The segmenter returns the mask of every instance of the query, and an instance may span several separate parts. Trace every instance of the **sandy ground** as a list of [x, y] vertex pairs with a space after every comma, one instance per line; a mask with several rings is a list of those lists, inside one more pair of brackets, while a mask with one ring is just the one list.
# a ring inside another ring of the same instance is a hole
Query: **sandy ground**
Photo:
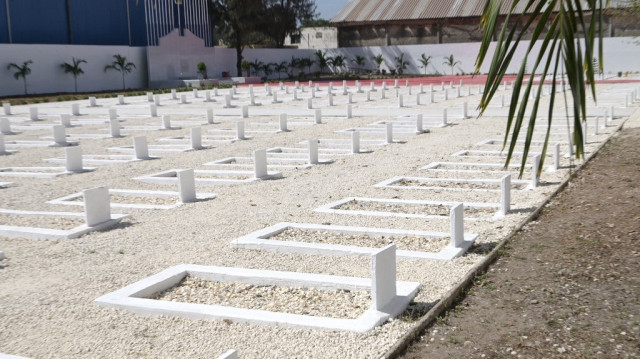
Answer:
[[[365, 334], [288, 328], [221, 321], [205, 321], [166, 317], [142, 317], [122, 309], [105, 309], [92, 303], [96, 298], [180, 263], [251, 268], [362, 277], [369, 277], [370, 263], [366, 258], [281, 254], [255, 250], [231, 250], [229, 243], [235, 238], [281, 221], [436, 231], [449, 231], [449, 221], [325, 214], [312, 211], [318, 206], [347, 197], [367, 197], [499, 203], [499, 192], [403, 190], [376, 188], [372, 185], [394, 176], [431, 176], [419, 168], [433, 161], [462, 161], [451, 156], [456, 150], [489, 148], [475, 145], [482, 140], [502, 138], [504, 117], [485, 117], [454, 121], [452, 126], [431, 129], [430, 133], [395, 138], [404, 142], [377, 148], [373, 153], [336, 156], [333, 163], [305, 169], [283, 171], [284, 179], [231, 186], [198, 187], [198, 191], [215, 192], [218, 198], [165, 211], [143, 210], [116, 213], [132, 213], [132, 217], [111, 231], [90, 234], [74, 240], [38, 241], [0, 237], [0, 248], [9, 259], [0, 262], [0, 321], [3, 325], [0, 352], [35, 358], [56, 358], [173, 357], [212, 358], [235, 347], [243, 358], [284, 357], [294, 358], [379, 357], [412, 326], [411, 318], [395, 319]], [[334, 131], [356, 126], [364, 126], [385, 118], [361, 117], [351, 118], [327, 118], [322, 125], [293, 127], [291, 133], [249, 133], [251, 140], [217, 145], [211, 149], [174, 154], [159, 154], [161, 159], [101, 166], [94, 172], [49, 179], [0, 177], [2, 182], [15, 182], [14, 186], [0, 190], [0, 207], [25, 210], [80, 211], [79, 207], [52, 205], [44, 202], [101, 185], [116, 189], [177, 190], [173, 187], [137, 182], [134, 177], [176, 168], [208, 169], [202, 163], [233, 156], [249, 156], [253, 150], [279, 146], [300, 147], [299, 142], [316, 138], [350, 138]], [[421, 282], [423, 286], [413, 305], [426, 311], [475, 264], [484, 258], [480, 249], [452, 261], [398, 260], [398, 280]], [[465, 222], [465, 231], [481, 234], [477, 241], [484, 249], [496, 243], [543, 201], [569, 173], [570, 160], [564, 158], [560, 172], [542, 174], [542, 184], [535, 190], [512, 192], [513, 213], [501, 220]], [[100, 100], [101, 108], [88, 108], [83, 100], [81, 118], [106, 118], [109, 105], [118, 109], [123, 126], [160, 124], [160, 118], [136, 117], [130, 114], [148, 114], [146, 98], [128, 98], [129, 105], [115, 105], [115, 100]], [[160, 137], [188, 136], [188, 125], [179, 130], [130, 132], [122, 139], [81, 140], [83, 154], [107, 154], [106, 147], [131, 145], [131, 134], [148, 136], [150, 144], [161, 144]], [[186, 105], [179, 105], [166, 94], [158, 113], [171, 115], [174, 122], [198, 119], [204, 123], [204, 108], [221, 109], [221, 101], [205, 104], [199, 98]], [[61, 166], [43, 163], [40, 159], [64, 156], [63, 148], [21, 148], [17, 154], [0, 157], [0, 166]], [[635, 85], [606, 85], [599, 86], [601, 107], [620, 106]], [[415, 106], [404, 87], [406, 106], [417, 111], [440, 112], [442, 108], [458, 109], [465, 100], [474, 108], [480, 96], [439, 101], [435, 104]], [[355, 94], [354, 109], [378, 107], [392, 113], [396, 107], [394, 99], [365, 103], [363, 94]], [[37, 106], [50, 125], [55, 115], [70, 112], [70, 103], [50, 103]], [[619, 117], [597, 137], [589, 136], [587, 149], [592, 152], [626, 120]], [[276, 108], [283, 110], [306, 107], [306, 101], [289, 101], [292, 95], [279, 94], [282, 104], [270, 105], [265, 97], [259, 109]], [[50, 130], [15, 130], [22, 134], [5, 136], [5, 141], [33, 140], [50, 135]], [[69, 128], [66, 134], [105, 133], [106, 124]], [[237, 117], [216, 118], [224, 123], [204, 126], [202, 130], [233, 127]], [[14, 107], [13, 120], [28, 117], [28, 107]], [[344, 108], [345, 96], [335, 95], [336, 108]], [[241, 88], [242, 101], [247, 102], [247, 88]], [[484, 162], [500, 163], [501, 159], [475, 159]], [[258, 119], [275, 121], [275, 116]], [[494, 113], [507, 110], [494, 108]]]

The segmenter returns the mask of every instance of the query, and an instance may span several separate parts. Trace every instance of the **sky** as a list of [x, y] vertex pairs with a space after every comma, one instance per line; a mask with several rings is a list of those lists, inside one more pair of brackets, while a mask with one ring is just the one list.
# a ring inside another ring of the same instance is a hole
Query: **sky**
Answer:
[[316, 0], [317, 11], [319, 14], [319, 18], [329, 20], [349, 1], [347, 0]]

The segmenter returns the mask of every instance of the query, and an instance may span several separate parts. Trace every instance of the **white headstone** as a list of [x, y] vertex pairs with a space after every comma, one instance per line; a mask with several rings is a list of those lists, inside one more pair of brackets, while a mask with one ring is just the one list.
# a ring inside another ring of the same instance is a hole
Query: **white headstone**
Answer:
[[263, 150], [258, 150], [253, 152], [254, 166], [254, 170], [255, 178], [260, 179], [268, 176], [267, 163], [267, 158], [266, 149], [261, 149]]
[[350, 92], [347, 96], [347, 103], [351, 104], [352, 103], [353, 103], [352, 99], [352, 95]]
[[442, 125], [445, 126], [448, 124], [447, 113], [447, 109], [445, 109], [447, 108], [443, 109], [443, 114]]
[[458, 248], [463, 244], [464, 240], [464, 224], [463, 220], [464, 210], [464, 206], [462, 203], [458, 203], [450, 209], [450, 232], [451, 244], [454, 248]]
[[197, 150], [202, 149], [202, 128], [199, 126], [195, 127], [190, 128], [190, 134], [191, 148]]
[[223, 107], [228, 108], [232, 107], [231, 102], [231, 95], [228, 94], [224, 96], [225, 103]]
[[322, 122], [322, 120], [321, 109], [316, 109], [314, 115], [315, 124], [321, 124]]
[[386, 143], [388, 144], [392, 144], [393, 142], [393, 123], [391, 122], [387, 122], [386, 125]]
[[538, 170], [540, 163], [541, 156], [536, 154], [533, 158], [532, 176], [531, 185], [532, 188], [537, 188], [538, 184]]
[[346, 109], [346, 115], [347, 119], [348, 119], [352, 118], [352, 106], [351, 104], [347, 104]]
[[369, 101], [371, 101], [371, 90], [367, 90], [366, 93], [366, 99], [367, 103]]
[[3, 110], [5, 115], [10, 115], [12, 114], [11, 110], [11, 106], [10, 103], [6, 102], [4, 102], [2, 103], [3, 107]]
[[97, 101], [96, 97], [89, 97], [89, 106], [92, 107], [96, 107], [97, 105]]
[[146, 92], [147, 100], [149, 102], [153, 102], [154, 100], [153, 96], [153, 92]]
[[560, 163], [560, 145], [559, 143], [555, 143], [554, 147], [554, 151], [553, 156], [554, 161], [552, 169], [553, 171], [557, 171], [559, 169]]
[[380, 92], [380, 99], [386, 99], [386, 92], [384, 88], [382, 88]]
[[256, 104], [255, 99], [254, 93], [252, 91], [250, 94], [250, 103], [251, 105], [255, 105]]
[[399, 87], [398, 82], [398, 81], [397, 78], [394, 82], [394, 88], [398, 88]]
[[175, 89], [171, 89], [171, 97], [173, 100], [177, 100], [178, 99], [177, 97], [177, 93]]
[[157, 106], [154, 104], [150, 104], [149, 106], [150, 112], [150, 116], [152, 117], [156, 117], [158, 116], [157, 111]]
[[419, 105], [417, 106], [421, 105], [421, 93], [417, 93], [416, 96], [416, 105]]
[[501, 198], [500, 213], [505, 216], [510, 210], [511, 196], [511, 176], [512, 175], [508, 174], [501, 178]]
[[334, 104], [333, 100], [333, 96], [330, 92], [328, 95], [329, 106], [333, 106]]
[[214, 88], [214, 96], [217, 96], [215, 97], [219, 96], [218, 89], [219, 88]]
[[308, 158], [309, 164], [314, 165], [319, 163], [318, 145], [318, 141], [319, 140], [315, 139], [313, 140], [309, 140], [308, 142], [309, 160]]
[[180, 170], [176, 171], [176, 175], [178, 180], [178, 189], [180, 201], [183, 203], [188, 203], [193, 202], [197, 200], [195, 185], [194, 169], [187, 169], [185, 170]]
[[430, 83], [429, 86], [429, 92], [433, 92], [434, 90], [433, 83]]
[[67, 171], [77, 173], [83, 172], [83, 162], [82, 151], [80, 146], [73, 147], [67, 147], [65, 150], [65, 166]]
[[120, 124], [118, 120], [116, 119], [110, 119], [109, 122], [110, 137], [116, 138], [121, 137], [120, 130]]
[[594, 135], [598, 135], [599, 133], [599, 122], [600, 118], [597, 116], [596, 115], [594, 122]]
[[375, 83], [372, 81], [370, 84], [370, 91], [375, 91]]
[[193, 89], [193, 94], [194, 98], [199, 98], [198, 89]]
[[147, 140], [146, 136], [138, 136], [133, 138], [133, 142], [135, 158], [141, 160], [147, 160], [150, 158], [148, 149]]
[[416, 119], [416, 132], [418, 133], [422, 133], [424, 132], [423, 125], [423, 115], [421, 114], [417, 114]]
[[277, 94], [279, 94], [275, 91], [273, 91], [273, 98], [272, 102], [275, 103], [279, 103]]
[[401, 94], [397, 96], [399, 97], [397, 99], [398, 105], [398, 107], [401, 108], [403, 107], [403, 95]]
[[5, 142], [4, 138], [4, 134], [0, 134], [0, 155], [7, 155]]
[[283, 113], [279, 115], [279, 130], [283, 132], [287, 132], [288, 131], [287, 124], [287, 114]]
[[65, 146], [69, 144], [66, 140], [66, 131], [64, 126], [60, 125], [54, 125], [53, 127], [52, 125], [53, 137], [54, 141], [56, 144]]
[[297, 102], [298, 98], [297, 93], [297, 89], [294, 88], [293, 93], [293, 100], [296, 100]]
[[118, 98], [118, 102], [120, 105], [124, 105], [125, 104], [125, 100], [124, 95], [118, 95], [117, 98]]
[[372, 254], [371, 264], [372, 272], [372, 284], [371, 288], [372, 310], [381, 311], [396, 298], [397, 294], [396, 281], [396, 248], [394, 243]]
[[419, 93], [424, 93], [425, 91], [424, 92], [424, 88], [423, 84], [420, 84], [419, 87]]
[[11, 129], [11, 124], [8, 118], [0, 118], [0, 133], [8, 135], [13, 134], [13, 133]]
[[38, 116], [38, 108], [36, 107], [31, 107], [29, 108], [30, 114], [30, 120], [35, 121], [36, 121], [39, 119]]
[[448, 89], [445, 89], [444, 94], [444, 99], [447, 100], [449, 99], [448, 94]]
[[68, 127], [72, 127], [71, 123], [71, 119], [70, 115], [66, 114], [61, 114], [60, 117], [60, 124], [65, 127], [68, 128]]
[[249, 114], [249, 106], [247, 105], [243, 105], [241, 108], [241, 112], [242, 118], [248, 118]]
[[211, 93], [210, 91], [205, 91], [205, 101], [208, 102], [212, 102]]
[[213, 109], [206, 109], [206, 116], [207, 124], [214, 124], [214, 116]]
[[311, 98], [310, 97], [307, 101], [307, 109], [312, 109], [313, 107], [313, 99]]
[[155, 105], [158, 106], [162, 105], [161, 104], [160, 97], [160, 95], [155, 95], [153, 100]]
[[85, 222], [87, 226], [92, 227], [111, 220], [110, 203], [110, 197], [108, 187], [96, 187], [98, 188], [89, 189], [83, 191], [84, 204]]
[[432, 104], [434, 101], [434, 92], [432, 92], [434, 91], [430, 92], [429, 100], [429, 104]]
[[245, 122], [242, 120], [236, 122], [236, 139], [239, 140], [246, 140], [244, 128]]
[[312, 99], [316, 97], [315, 96], [316, 89], [312, 87], [310, 88], [311, 90], [310, 89], [311, 93], [311, 97]]
[[180, 103], [183, 104], [188, 104], [187, 99], [185, 94], [181, 94], [180, 97]]
[[353, 131], [351, 135], [352, 145], [352, 153], [355, 154], [360, 153], [360, 135], [359, 131], [355, 130], [357, 131]]
[[111, 108], [108, 111], [109, 116], [109, 120], [117, 120], [118, 115], [117, 114], [117, 109]]
[[462, 118], [464, 119], [468, 118], [468, 103], [466, 102], [464, 102], [462, 108]]
[[162, 118], [162, 129], [168, 130], [172, 129], [170, 115], [163, 115]]

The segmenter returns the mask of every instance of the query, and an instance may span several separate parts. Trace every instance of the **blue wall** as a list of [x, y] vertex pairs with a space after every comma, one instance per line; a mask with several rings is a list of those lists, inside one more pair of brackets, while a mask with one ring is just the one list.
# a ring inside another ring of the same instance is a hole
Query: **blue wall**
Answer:
[[[144, 0], [123, 0], [0, 0], [0, 43], [33, 44], [68, 44], [91, 45], [116, 45], [147, 46], [146, 35]], [[7, 32], [7, 26], [6, 1], [9, 1], [12, 36], [10, 41]], [[128, 21], [131, 26], [131, 42], [129, 35]], [[127, 3], [129, 3], [129, 22], [127, 18]], [[71, 31], [68, 30], [71, 22]]]

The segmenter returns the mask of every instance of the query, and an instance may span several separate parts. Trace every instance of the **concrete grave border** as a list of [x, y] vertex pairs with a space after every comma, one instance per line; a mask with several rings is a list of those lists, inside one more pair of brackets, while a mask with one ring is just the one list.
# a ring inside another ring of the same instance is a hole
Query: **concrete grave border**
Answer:
[[[488, 184], [495, 184], [499, 186], [501, 183], [501, 179], [467, 179], [445, 178], [414, 177], [406, 176], [395, 176], [374, 185], [374, 187], [381, 188], [406, 189], [417, 190], [438, 190], [461, 191], [495, 192], [501, 192], [501, 189], [476, 189], [439, 187], [436, 183], [465, 183]], [[430, 187], [414, 186], [404, 186], [394, 185], [394, 184], [403, 180], [414, 181], [425, 183], [434, 183], [434, 186]], [[531, 181], [521, 180], [511, 180], [511, 186], [526, 186], [530, 185]], [[514, 188], [517, 190], [524, 190], [529, 187], [524, 188]]]
[[[109, 189], [109, 194], [115, 194], [136, 196], [143, 197], [167, 197], [174, 196], [179, 198], [180, 192], [164, 191], [141, 190], [119, 189]], [[111, 208], [136, 209], [152, 209], [167, 210], [179, 207], [185, 204], [181, 201], [178, 198], [175, 204], [169, 205], [159, 205], [139, 204], [119, 203], [111, 202]], [[83, 196], [82, 192], [72, 194], [52, 200], [46, 202], [52, 204], [75, 206], [83, 206], [83, 202], [74, 201], [74, 200]], [[201, 201], [208, 200], [216, 198], [216, 194], [212, 193], [198, 193], [196, 200]]]

